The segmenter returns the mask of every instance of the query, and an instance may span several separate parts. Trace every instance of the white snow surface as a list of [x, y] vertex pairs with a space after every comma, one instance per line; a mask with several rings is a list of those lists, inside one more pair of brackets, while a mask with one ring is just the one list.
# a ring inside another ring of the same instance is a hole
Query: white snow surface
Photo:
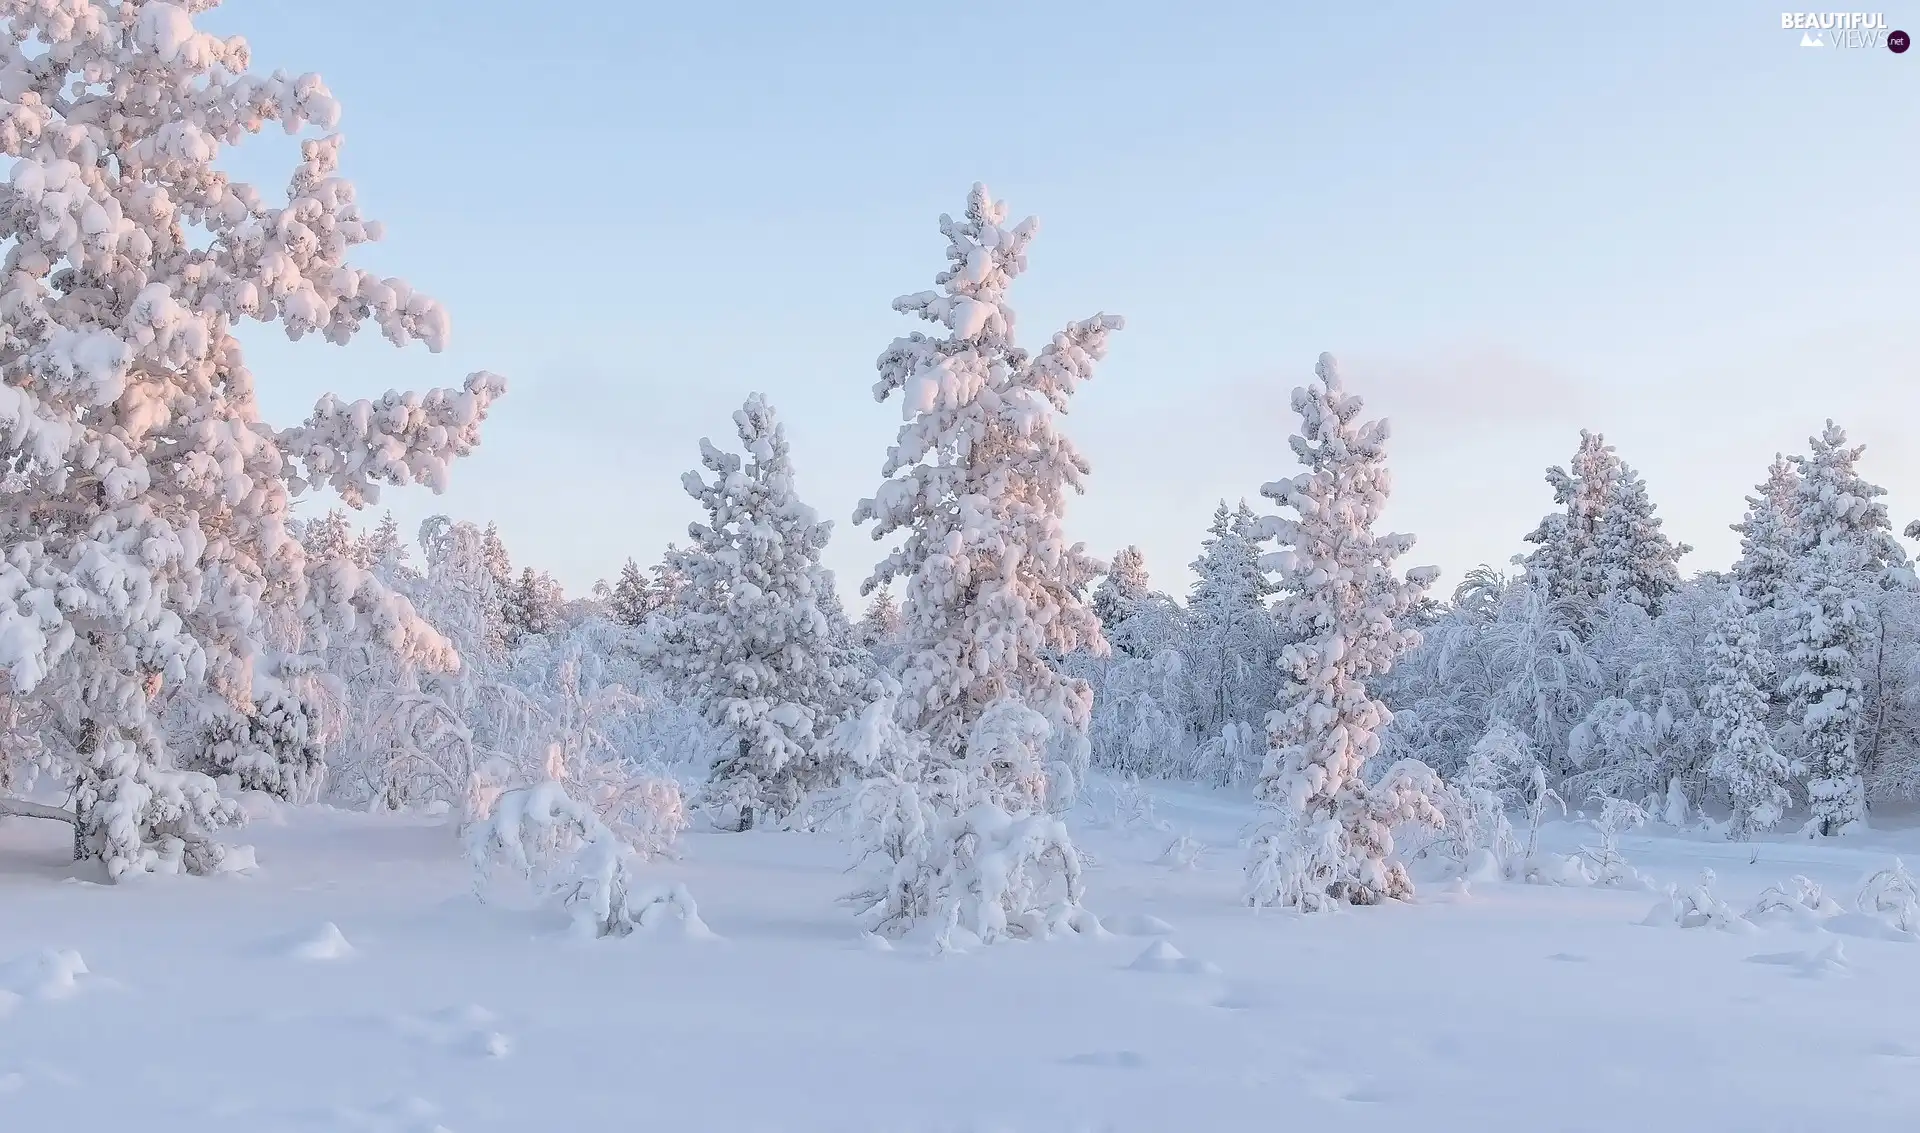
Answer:
[[[1643, 890], [1445, 881], [1416, 863], [1417, 900], [1312, 917], [1241, 906], [1240, 842], [1257, 816], [1243, 792], [1149, 784], [1157, 816], [1210, 849], [1191, 870], [1157, 864], [1167, 835], [1071, 821], [1087, 855], [1088, 906], [1131, 934], [1007, 943], [937, 956], [916, 940], [876, 948], [835, 901], [847, 889], [847, 844], [827, 834], [691, 832], [681, 861], [645, 864], [640, 882], [687, 885], [721, 940], [648, 933], [589, 941], [570, 934], [564, 910], [475, 900], [458, 838], [443, 818], [285, 807], [285, 825], [249, 828], [261, 864], [252, 874], [153, 878], [135, 887], [74, 883], [65, 826], [0, 819], [0, 1130], [193, 1131], [648, 1129], [1027, 1133], [1093, 1131], [1903, 1129], [1920, 1108], [1920, 947], [1900, 931], [1864, 932], [1855, 899], [1866, 876], [1920, 853], [1920, 825], [1876, 815], [1875, 830], [1816, 843], [1774, 832], [1746, 845], [1647, 829], [1621, 835], [1620, 851], [1663, 890], [1701, 885], [1738, 915], [1771, 886], [1807, 916], [1768, 916], [1750, 933], [1642, 928], [1651, 895]], [[317, 926], [346, 926], [353, 963], [299, 963], [268, 941], [313, 941]], [[1569, 822], [1545, 829], [1546, 849], [1569, 853], [1589, 834]], [[1839, 903], [1807, 899], [1802, 877]]]

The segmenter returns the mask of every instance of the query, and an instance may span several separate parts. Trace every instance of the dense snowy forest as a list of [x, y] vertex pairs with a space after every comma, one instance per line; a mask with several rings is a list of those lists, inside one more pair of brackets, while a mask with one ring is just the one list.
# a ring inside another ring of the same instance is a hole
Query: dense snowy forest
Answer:
[[1294, 472], [1213, 513], [1186, 595], [1156, 591], [1135, 548], [1100, 563], [1063, 533], [1066, 505], [1091, 474], [1062, 427], [1121, 319], [1103, 314], [1065, 327], [1036, 353], [1018, 345], [1009, 293], [1038, 229], [976, 185], [960, 218], [940, 218], [949, 249], [936, 288], [893, 303], [929, 325], [881, 353], [876, 398], [900, 400], [904, 424], [855, 520], [892, 547], [861, 586], [867, 608], [853, 622], [819, 556], [834, 528], [795, 495], [793, 459], [773, 406], [749, 394], [722, 445], [703, 438], [682, 487], [707, 514], [678, 546], [575, 599], [476, 520], [434, 517], [416, 537], [308, 502], [331, 496], [364, 516], [384, 485], [442, 487], [506, 383], [478, 373], [461, 389], [322, 403], [292, 429], [261, 422], [233, 326], [252, 319], [342, 342], [371, 320], [394, 342], [444, 343], [449, 321], [431, 299], [348, 266], [346, 252], [378, 234], [337, 172], [338, 138], [307, 141], [283, 206], [213, 172], [217, 149], [269, 124], [329, 127], [338, 111], [318, 79], [248, 76], [244, 46], [196, 32], [183, 8], [15, 7], [7, 124], [7, 441], [0, 647], [5, 663], [0, 812], [72, 824], [76, 856], [124, 872], [234, 868], [216, 831], [241, 819], [240, 792], [366, 808], [445, 808], [469, 831], [477, 861], [557, 852], [604, 933], [624, 921], [629, 862], [665, 851], [693, 815], [726, 829], [847, 822], [874, 874], [858, 898], [870, 927], [1036, 936], [1078, 924], [1082, 867], [1061, 815], [1095, 767], [1130, 777], [1196, 780], [1254, 791], [1272, 815], [1248, 865], [1248, 899], [1308, 908], [1410, 895], [1395, 828], [1437, 832], [1457, 855], [1507, 850], [1474, 808], [1590, 799], [1741, 838], [1787, 823], [1833, 837], [1920, 789], [1920, 585], [1845, 432], [1828, 422], [1799, 457], [1777, 457], [1748, 503], [1738, 563], [1686, 577], [1642, 478], [1596, 433], [1582, 433], [1570, 465], [1546, 470], [1553, 503], [1510, 570], [1483, 566], [1438, 600], [1432, 570], [1393, 571], [1414, 540], [1372, 530], [1390, 491], [1384, 422], [1368, 422], [1329, 356], [1295, 396]]
[[[442, 493], [503, 419], [538, 398], [618, 417], [583, 381], [532, 394], [487, 371], [417, 393], [341, 389], [284, 422], [285, 360], [379, 334], [399, 366], [449, 346], [453, 320], [434, 298], [361, 265], [383, 234], [342, 172], [341, 108], [319, 76], [257, 70], [246, 41], [204, 30], [220, 0], [0, 0], [0, 1131], [1907, 1129], [1920, 1102], [1920, 585], [1873, 465], [1834, 420], [1792, 454], [1754, 453], [1737, 560], [1702, 564], [1657, 509], [1633, 435], [1601, 415], [1544, 471], [1539, 520], [1444, 580], [1413, 534], [1388, 530], [1395, 461], [1388, 422], [1368, 410], [1376, 369], [1345, 372], [1333, 355], [1267, 359], [1292, 393], [1263, 431], [1267, 466], [1184, 520], [1200, 550], [1189, 565], [1074, 538], [1075, 499], [1100, 488], [1072, 412], [1124, 376], [1104, 368], [1143, 325], [1101, 312], [1034, 334], [1014, 305], [1040, 230], [981, 185], [955, 184], [869, 371], [727, 392], [678, 479], [569, 477], [627, 546], [601, 569], [444, 499], [404, 530], [384, 492]], [[607, 36], [615, 56], [464, 53], [458, 21], [579, 38], [597, 17], [444, 5], [426, 17], [471, 84], [449, 96], [486, 137], [481, 153], [435, 138], [447, 180], [508, 184], [512, 232], [460, 232], [536, 350], [588, 321], [590, 286], [545, 258], [557, 214], [595, 210], [557, 154], [607, 175], [629, 104], [589, 94], [540, 117], [578, 117], [592, 144], [514, 132], [515, 75], [646, 69]], [[802, 497], [817, 458], [775, 401], [899, 414], [849, 509]], [[990, 76], [1000, 54], [1072, 90], [1077, 127], [1103, 144], [1131, 124], [1094, 106], [1044, 34], [967, 41], [963, 67]], [[933, 105], [876, 98], [901, 123], [1015, 150], [980, 80]], [[818, 286], [827, 225], [777, 231], [805, 285], [726, 318], [792, 315], [796, 289], [887, 318], [885, 293]], [[282, 5], [379, 48], [417, 51], [400, 6]], [[1153, 261], [1109, 214], [1092, 244], [1062, 240], [1061, 259]], [[688, 256], [641, 263], [598, 308], [637, 311], [650, 272], [680, 287]], [[1083, 20], [1075, 51], [1112, 70], [1108, 36], [1146, 14]], [[241, 178], [272, 150], [234, 151], [277, 127], [288, 135], [281, 186]], [[770, 169], [815, 138], [745, 145], [710, 119], [688, 119]], [[673, 541], [633, 533], [658, 498], [694, 519]], [[1265, 353], [1292, 300], [1237, 319]], [[1195, 241], [1172, 207], [1123, 219]], [[872, 545], [870, 571], [836, 579], [848, 539]], [[1126, 537], [1156, 547], [1166, 524], [1128, 517]], [[782, 366], [807, 350], [769, 317]], [[1126, 456], [1196, 476], [1129, 437]], [[661, 214], [631, 204], [604, 220], [644, 227]]]
[[395, 344], [444, 345], [450, 320], [431, 299], [347, 261], [380, 227], [359, 213], [334, 134], [305, 140], [283, 204], [216, 171], [220, 150], [268, 127], [331, 129], [339, 111], [319, 78], [250, 75], [245, 44], [197, 31], [185, 7], [81, 3], [9, 5], [0, 216], [8, 246], [4, 295], [6, 459], [0, 569], [0, 815], [70, 824], [75, 854], [109, 875], [246, 869], [219, 831], [243, 821], [245, 796], [451, 816], [482, 874], [503, 864], [542, 876], [603, 935], [677, 896], [638, 885], [635, 871], [688, 827], [840, 831], [867, 870], [850, 895], [869, 930], [995, 939], [1082, 930], [1083, 863], [1064, 819], [1094, 772], [1245, 790], [1264, 807], [1245, 865], [1245, 900], [1308, 910], [1411, 896], [1407, 851], [1485, 862], [1515, 879], [1568, 873], [1518, 847], [1507, 815], [1562, 802], [1744, 840], [1771, 829], [1839, 837], [1920, 790], [1920, 587], [1858, 448], [1830, 421], [1794, 457], [1777, 456], [1748, 500], [1737, 563], [1687, 574], [1644, 481], [1597, 432], [1581, 433], [1570, 464], [1546, 470], [1551, 503], [1522, 556], [1435, 593], [1436, 571], [1401, 567], [1414, 537], [1374, 531], [1390, 493], [1386, 422], [1370, 420], [1329, 355], [1293, 394], [1291, 461], [1211, 516], [1185, 594], [1156, 590], [1137, 548], [1100, 561], [1066, 534], [1067, 505], [1093, 474], [1064, 429], [1122, 319], [1103, 313], [1065, 326], [1036, 351], [1019, 344], [1010, 294], [1038, 230], [979, 185], [939, 228], [948, 245], [934, 287], [892, 303], [925, 326], [883, 349], [872, 394], [903, 414], [873, 493], [850, 518], [884, 546], [853, 619], [820, 555], [836, 528], [796, 495], [794, 459], [774, 406], [748, 390], [730, 428], [689, 442], [683, 489], [704, 513], [681, 545], [637, 555], [588, 595], [572, 597], [479, 518], [433, 517], [410, 539], [376, 511], [382, 487], [442, 488], [507, 385], [480, 372], [459, 388], [320, 402], [306, 421], [284, 429], [262, 420], [235, 330], [249, 320], [341, 343], [371, 324]]

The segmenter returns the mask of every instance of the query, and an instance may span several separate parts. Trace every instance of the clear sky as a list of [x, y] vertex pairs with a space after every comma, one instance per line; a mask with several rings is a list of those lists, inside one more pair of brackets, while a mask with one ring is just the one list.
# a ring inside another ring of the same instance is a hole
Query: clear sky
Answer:
[[[1414, 556], [1447, 572], [1507, 559], [1551, 502], [1541, 471], [1570, 457], [1581, 426], [1600, 430], [1646, 478], [1671, 535], [1697, 546], [1684, 568], [1725, 568], [1737, 550], [1729, 525], [1775, 450], [1797, 451], [1829, 415], [1869, 445], [1864, 470], [1888, 488], [1896, 527], [1920, 514], [1920, 250], [1920, 51], [1802, 49], [1775, 5], [1297, 4], [667, 4], [577, 0], [231, 0], [202, 24], [249, 37], [259, 70], [320, 71], [344, 105], [345, 171], [389, 236], [360, 259], [426, 289], [451, 307], [455, 342], [443, 356], [367, 340], [345, 349], [248, 333], [249, 354], [273, 419], [297, 420], [326, 389], [351, 397], [455, 382], [471, 368], [507, 374], [512, 388], [445, 498], [410, 489], [386, 497], [408, 528], [436, 510], [501, 525], [517, 562], [550, 569], [576, 594], [632, 556], [650, 564], [696, 513], [677, 484], [704, 435], [731, 440], [729, 414], [750, 391], [765, 391], [788, 423], [805, 497], [837, 524], [828, 559], [849, 591], [879, 555], [850, 512], [873, 488], [900, 411], [871, 401], [874, 358], [913, 324], [888, 308], [895, 294], [927, 288], [943, 259], [937, 214], [959, 211], [975, 179], [1043, 225], [1013, 299], [1030, 346], [1072, 317], [1118, 311], [1129, 324], [1068, 422], [1095, 471], [1067, 524], [1100, 554], [1138, 542], [1158, 585], [1181, 591], [1213, 503], [1293, 471], [1287, 396], [1325, 349], [1343, 358], [1351, 387], [1395, 424], [1393, 526], [1420, 536]], [[292, 160], [285, 138], [246, 146], [230, 167], [279, 187]], [[1920, 32], [1920, 3], [1887, 22]]]

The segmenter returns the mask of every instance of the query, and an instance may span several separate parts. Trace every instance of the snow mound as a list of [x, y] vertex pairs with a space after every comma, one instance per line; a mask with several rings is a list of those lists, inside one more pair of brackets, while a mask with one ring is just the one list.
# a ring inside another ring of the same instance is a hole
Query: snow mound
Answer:
[[287, 953], [289, 958], [303, 961], [322, 962], [342, 960], [354, 955], [354, 948], [333, 922], [326, 922], [308, 936], [293, 943]]
[[862, 950], [877, 952], [891, 952], [895, 950], [892, 942], [872, 932], [863, 932], [860, 936], [859, 943]]
[[0, 1015], [4, 1015], [22, 1000], [50, 1000], [68, 997], [79, 990], [78, 977], [90, 973], [81, 955], [75, 951], [47, 949], [37, 953], [16, 958], [0, 966]]
[[1859, 912], [1837, 914], [1820, 922], [1819, 927], [1826, 932], [1859, 938], [1910, 943], [1920, 942], [1920, 934], [1903, 930], [1879, 917]]
[[1814, 950], [1759, 954], [1748, 957], [1749, 962], [1790, 967], [1797, 969], [1797, 974], [1804, 978], [1815, 978], [1848, 973], [1850, 966], [1845, 958], [1842, 942], [1836, 940], [1821, 949]]
[[1132, 913], [1116, 915], [1105, 919], [1105, 927], [1113, 933], [1124, 936], [1142, 937], [1171, 935], [1175, 930], [1174, 926], [1162, 919], [1148, 914]]
[[1128, 967], [1134, 971], [1199, 975], [1219, 974], [1220, 968], [1206, 961], [1186, 957], [1167, 940], [1157, 940], [1146, 948]]
[[1470, 883], [1494, 883], [1504, 880], [1504, 873], [1498, 857], [1489, 849], [1483, 847], [1472, 850], [1465, 863], [1461, 879]]
[[258, 865], [255, 847], [249, 844], [225, 846], [225, 852], [214, 865], [214, 873], [244, 873], [256, 870]]

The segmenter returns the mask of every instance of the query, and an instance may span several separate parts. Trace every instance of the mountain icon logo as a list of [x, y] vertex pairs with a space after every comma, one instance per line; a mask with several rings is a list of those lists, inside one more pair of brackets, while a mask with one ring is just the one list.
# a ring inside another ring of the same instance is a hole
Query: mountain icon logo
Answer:
[[1804, 35], [1799, 46], [1806, 47], [1820, 47], [1824, 46], [1819, 36], [1807, 31]]

